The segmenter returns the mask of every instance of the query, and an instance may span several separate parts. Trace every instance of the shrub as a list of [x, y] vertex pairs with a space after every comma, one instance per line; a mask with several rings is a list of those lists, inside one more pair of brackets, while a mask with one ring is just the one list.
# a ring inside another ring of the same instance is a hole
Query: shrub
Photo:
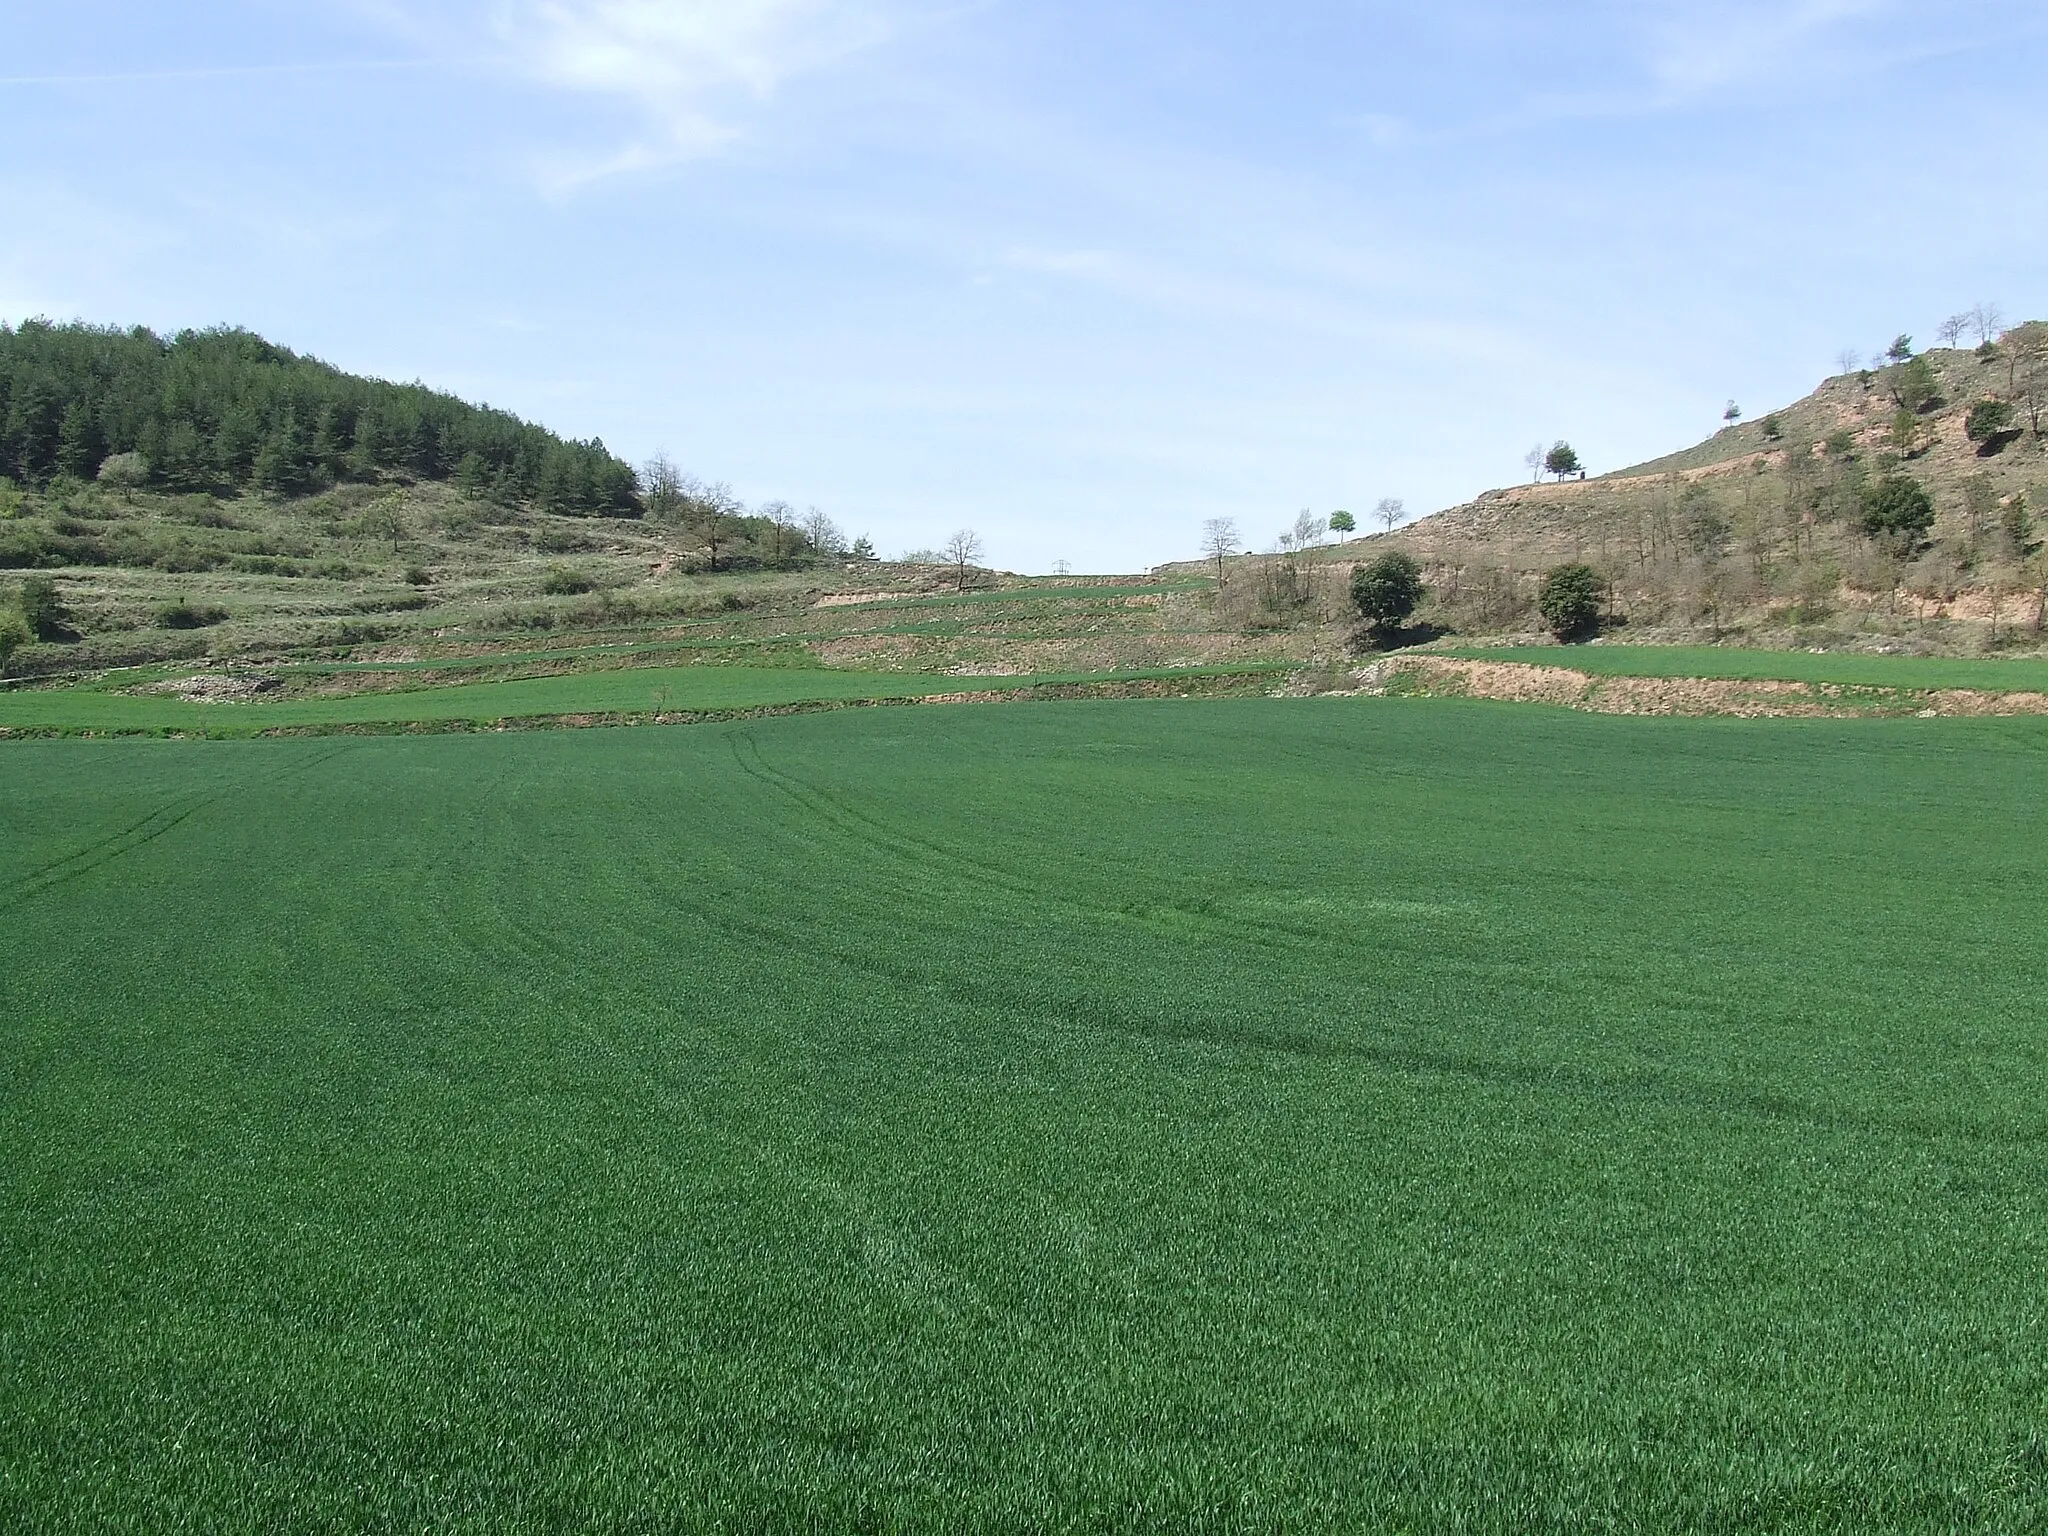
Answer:
[[1596, 629], [1600, 620], [1604, 582], [1596, 570], [1582, 562], [1555, 567], [1546, 578], [1539, 597], [1539, 609], [1546, 623], [1560, 641], [1569, 641], [1584, 637]]
[[1404, 553], [1392, 552], [1353, 570], [1350, 589], [1353, 604], [1376, 636], [1383, 636], [1395, 629], [1411, 615], [1423, 595], [1420, 566], [1415, 559]]
[[408, 584], [415, 586], [423, 586], [431, 584], [432, 577], [428, 570], [422, 565], [415, 563], [407, 566], [404, 571], [403, 578]]
[[1889, 474], [1871, 486], [1863, 495], [1859, 522], [1863, 532], [1873, 537], [1886, 536], [1903, 539], [1909, 547], [1934, 524], [1935, 514], [1933, 501], [1924, 487], [1909, 477]]
[[155, 615], [156, 624], [163, 629], [186, 630], [209, 627], [224, 622], [230, 616], [226, 609], [217, 605], [195, 605], [181, 599], [158, 610]]
[[568, 553], [584, 550], [590, 547], [588, 540], [574, 531], [552, 527], [542, 527], [532, 536], [532, 546], [542, 553]]
[[593, 590], [596, 584], [592, 578], [584, 573], [565, 566], [554, 566], [547, 571], [540, 584], [543, 594], [560, 596], [581, 594]]
[[1965, 433], [1970, 441], [1979, 445], [1980, 454], [1994, 453], [2012, 426], [2014, 407], [2008, 402], [1984, 398], [1970, 407], [1965, 420]]

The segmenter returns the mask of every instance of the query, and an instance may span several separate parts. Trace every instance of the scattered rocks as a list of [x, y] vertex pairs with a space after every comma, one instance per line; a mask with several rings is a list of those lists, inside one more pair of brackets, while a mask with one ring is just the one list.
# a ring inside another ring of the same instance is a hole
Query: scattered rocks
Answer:
[[201, 675], [144, 685], [128, 691], [141, 695], [171, 696], [191, 703], [242, 703], [255, 702], [278, 693], [283, 687], [282, 679], [266, 674], [243, 674], [239, 675]]

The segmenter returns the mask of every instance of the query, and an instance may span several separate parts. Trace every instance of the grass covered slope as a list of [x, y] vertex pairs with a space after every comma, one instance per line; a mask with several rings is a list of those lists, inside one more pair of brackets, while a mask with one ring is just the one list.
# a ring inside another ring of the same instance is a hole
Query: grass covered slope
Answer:
[[690, 729], [250, 743], [17, 743], [0, 752], [0, 867], [11, 964], [1, 973], [0, 1525], [138, 1528], [687, 1526], [800, 1527], [2024, 1530], [2048, 1518], [2039, 1277], [2048, 1258], [2047, 1061], [2038, 1022], [2048, 730], [2009, 722], [1751, 724], [1593, 717], [1445, 702], [1245, 702], [866, 712]]

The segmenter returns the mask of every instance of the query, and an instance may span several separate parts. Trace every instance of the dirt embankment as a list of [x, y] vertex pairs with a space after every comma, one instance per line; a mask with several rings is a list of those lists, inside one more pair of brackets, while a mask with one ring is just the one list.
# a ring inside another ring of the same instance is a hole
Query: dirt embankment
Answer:
[[1361, 692], [1478, 698], [1550, 704], [1595, 712], [1632, 715], [1844, 718], [1875, 715], [1970, 716], [2048, 714], [2048, 694], [1951, 689], [1919, 690], [1786, 681], [1600, 676], [1565, 667], [1422, 655], [1390, 658], [1372, 664], [1357, 674]]

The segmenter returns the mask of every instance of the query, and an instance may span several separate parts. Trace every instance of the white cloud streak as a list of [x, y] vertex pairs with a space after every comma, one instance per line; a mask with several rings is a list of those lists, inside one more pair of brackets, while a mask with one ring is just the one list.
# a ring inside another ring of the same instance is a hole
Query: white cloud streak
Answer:
[[558, 189], [584, 181], [714, 154], [743, 136], [749, 121], [791, 81], [838, 65], [884, 40], [892, 28], [879, 0], [473, 0], [372, 0], [372, 14], [415, 39], [466, 57], [484, 53], [509, 72], [544, 85], [621, 103], [641, 120], [633, 139], [600, 155], [551, 161], [543, 177]]
[[1887, 0], [1769, 0], [1733, 5], [1723, 0], [1712, 4], [1683, 3], [1651, 28], [1650, 70], [1667, 97], [1684, 100], [1806, 71], [1814, 61], [1814, 51], [1839, 29], [1872, 18], [1886, 8]]

